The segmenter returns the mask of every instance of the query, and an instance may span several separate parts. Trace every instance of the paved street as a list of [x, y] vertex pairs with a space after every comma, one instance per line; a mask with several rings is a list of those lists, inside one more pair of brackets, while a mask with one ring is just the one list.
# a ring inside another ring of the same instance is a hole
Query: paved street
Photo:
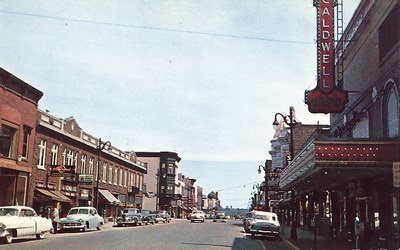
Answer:
[[204, 223], [191, 223], [186, 220], [174, 220], [169, 224], [160, 224], [137, 227], [125, 227], [115, 228], [109, 223], [100, 231], [92, 231], [73, 233], [61, 233], [54, 235], [46, 235], [45, 240], [37, 240], [33, 237], [29, 237], [22, 239], [16, 239], [15, 242], [9, 245], [0, 245], [0, 249], [16, 249], [20, 250], [29, 249], [38, 249], [42, 250], [49, 249], [136, 249], [229, 249], [258, 249], [262, 250], [271, 249], [292, 249], [286, 244], [285, 240], [277, 241], [270, 239], [252, 239], [249, 235], [244, 233], [241, 220], [231, 220], [226, 223], [214, 223], [208, 220]]

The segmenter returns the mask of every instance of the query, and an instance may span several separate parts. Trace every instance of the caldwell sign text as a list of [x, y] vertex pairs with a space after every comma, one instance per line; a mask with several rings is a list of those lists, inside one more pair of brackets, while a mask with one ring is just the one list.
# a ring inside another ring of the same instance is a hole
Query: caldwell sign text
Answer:
[[306, 91], [305, 101], [308, 106], [311, 113], [341, 113], [344, 109], [345, 105], [348, 101], [347, 92], [337, 89], [335, 82], [334, 48], [334, 27], [333, 29], [334, 17], [333, 0], [317, 0], [313, 2], [317, 8], [318, 25], [317, 30], [318, 44], [317, 42], [318, 60], [318, 82], [316, 88], [310, 91]]

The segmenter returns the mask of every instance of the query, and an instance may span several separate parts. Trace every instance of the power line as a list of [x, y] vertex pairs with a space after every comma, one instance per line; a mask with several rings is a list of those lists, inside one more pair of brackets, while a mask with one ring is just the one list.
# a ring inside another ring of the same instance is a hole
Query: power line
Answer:
[[244, 188], [249, 185], [253, 185], [257, 183], [259, 183], [259, 181], [254, 181], [249, 183], [248, 183], [235, 186], [222, 189], [219, 190], [215, 190], [215, 192], [217, 192], [229, 190], [238, 188], [242, 187]]
[[40, 18], [45, 18], [50, 19], [67, 21], [81, 23], [86, 23], [99, 25], [103, 25], [123, 27], [141, 29], [150, 30], [154, 30], [168, 32], [186, 33], [190, 34], [211, 36], [240, 39], [255, 40], [270, 42], [281, 43], [299, 44], [308, 45], [313, 45], [313, 42], [309, 42], [292, 40], [274, 39], [258, 37], [245, 36], [226, 34], [206, 32], [186, 30], [179, 29], [165, 28], [146, 26], [135, 25], [118, 23], [106, 22], [87, 20], [61, 17], [45, 15], [17, 12], [4, 10], [0, 10], [0, 13], [10, 14], [14, 15], [35, 17]]

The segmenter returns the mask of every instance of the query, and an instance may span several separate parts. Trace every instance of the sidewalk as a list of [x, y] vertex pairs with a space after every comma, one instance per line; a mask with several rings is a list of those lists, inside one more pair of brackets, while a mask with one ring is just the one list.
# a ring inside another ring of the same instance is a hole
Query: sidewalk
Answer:
[[[287, 225], [283, 225], [283, 232], [281, 232], [282, 237], [293, 249], [298, 250], [308, 250], [313, 249], [313, 250], [317, 249], [326, 250], [330, 249], [334, 250], [339, 249], [355, 249], [355, 246], [352, 247], [349, 245], [344, 244], [338, 240], [326, 238], [321, 236], [317, 235], [316, 242], [314, 236], [314, 232], [301, 229], [302, 228], [297, 228], [297, 240], [290, 239], [291, 231], [291, 227]], [[316, 249], [315, 247], [316, 244]]]
[[[287, 225], [284, 225], [281, 232], [282, 238], [292, 249], [297, 250], [318, 250], [316, 249], [325, 250], [338, 250], [356, 249], [355, 241], [348, 242], [348, 241], [324, 237], [317, 234], [316, 242], [314, 236], [314, 231], [308, 231], [297, 227], [297, 240], [290, 239], [291, 227]], [[379, 242], [372, 242], [367, 245], [360, 242], [359, 249], [379, 249]], [[383, 249], [400, 249], [399, 242], [389, 241], [386, 248], [380, 248]]]

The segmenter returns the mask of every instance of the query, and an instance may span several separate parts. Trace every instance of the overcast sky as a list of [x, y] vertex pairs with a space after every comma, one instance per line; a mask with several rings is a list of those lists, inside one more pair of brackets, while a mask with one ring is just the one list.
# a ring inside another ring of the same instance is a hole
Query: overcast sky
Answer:
[[[68, 1], [58, 0], [36, 1], [0, 0], [0, 31], [2, 35], [0, 61], [1, 67], [42, 91], [44, 95], [39, 104], [40, 109], [49, 110], [52, 115], [63, 118], [74, 116], [83, 130], [95, 136], [111, 141], [113, 145], [124, 150], [147, 151], [176, 151], [186, 169], [185, 160], [230, 161], [249, 161], [263, 163], [269, 158], [270, 142], [274, 133], [272, 126], [275, 113], [280, 112], [287, 114], [291, 105], [295, 108], [297, 119], [306, 124], [319, 123], [329, 124], [329, 116], [310, 114], [304, 102], [304, 90], [314, 88], [316, 75], [316, 12], [311, 0], [284, 0], [244, 1], [240, 0], [176, 1]], [[346, 25], [360, 0], [343, 0]], [[232, 186], [228, 183], [221, 183], [222, 188]], [[256, 175], [257, 166], [251, 166]]]

